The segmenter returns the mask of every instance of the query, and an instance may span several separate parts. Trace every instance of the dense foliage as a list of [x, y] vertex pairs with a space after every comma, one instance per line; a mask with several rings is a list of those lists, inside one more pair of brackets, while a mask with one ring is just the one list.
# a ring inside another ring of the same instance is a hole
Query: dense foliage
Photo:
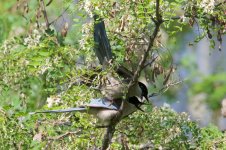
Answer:
[[[188, 116], [184, 113], [178, 114], [166, 107], [160, 109], [147, 107], [145, 112], [147, 113], [137, 112], [128, 118], [124, 119], [119, 125], [111, 146], [112, 149], [130, 148], [131, 149], [153, 148], [162, 149], [198, 149], [196, 148], [205, 149], [224, 149], [226, 144], [224, 134], [219, 131], [216, 127], [212, 126], [203, 128], [199, 128], [196, 123], [188, 119]], [[30, 116], [19, 112], [11, 114], [7, 113], [10, 109], [9, 107], [5, 113], [1, 112], [1, 119], [2, 123], [0, 127], [1, 135], [1, 149], [19, 148], [20, 149], [39, 149], [43, 148], [52, 149], [93, 149], [101, 146], [101, 141], [104, 131], [103, 129], [93, 128], [93, 123], [95, 122], [90, 116], [77, 114], [55, 115], [50, 115]]]
[[[95, 128], [96, 120], [87, 114], [56, 114], [50, 115], [44, 114], [32, 115], [28, 113], [40, 109], [52, 109], [74, 107], [89, 101], [89, 99], [101, 96], [96, 87], [100, 81], [99, 77], [90, 81], [93, 75], [104, 76], [109, 70], [97, 72], [99, 66], [93, 52], [93, 21], [88, 21], [94, 12], [105, 19], [106, 27], [116, 61], [114, 65], [122, 63], [133, 71], [137, 68], [143, 50], [148, 46], [148, 38], [155, 28], [155, 12], [156, 2], [151, 0], [143, 1], [130, 1], [126, 0], [110, 1], [83, 0], [78, 2], [75, 7], [71, 1], [65, 1], [65, 6], [70, 6], [71, 13], [76, 11], [75, 25], [71, 27], [66, 38], [53, 28], [53, 23], [49, 27], [41, 24], [46, 21], [41, 14], [40, 18], [35, 11], [40, 12], [41, 6], [34, 1], [28, 3], [24, 9], [35, 8], [23, 12], [22, 16], [28, 19], [23, 22], [15, 21], [15, 10], [16, 4], [4, 2], [2, 13], [6, 14], [0, 18], [0, 35], [0, 81], [0, 149], [92, 149], [101, 147], [104, 129]], [[216, 127], [212, 126], [201, 128], [184, 113], [178, 114], [167, 107], [158, 108], [148, 105], [144, 107], [145, 112], [137, 112], [120, 122], [117, 127], [115, 135], [112, 141], [111, 149], [143, 149], [147, 148], [154, 149], [222, 149], [226, 148], [225, 137]], [[216, 42], [222, 44], [222, 36], [225, 32], [225, 25], [226, 19], [224, 13], [225, 4], [223, 0], [215, 4], [211, 0], [195, 1], [176, 1], [160, 1], [160, 11], [163, 22], [161, 29], [154, 46], [148, 57], [149, 61], [158, 56], [154, 64], [147, 65], [141, 78], [146, 79], [150, 85], [149, 89], [150, 93], [162, 92], [163, 87], [167, 89], [179, 79], [175, 75], [171, 76], [169, 82], [165, 83], [165, 79], [172, 68], [172, 57], [169, 48], [176, 48], [175, 40], [182, 31], [189, 31], [190, 26], [199, 25], [202, 31], [193, 42], [197, 42], [206, 36], [210, 39], [213, 47]], [[216, 96], [223, 96], [225, 80], [223, 76], [208, 78], [202, 83], [198, 84], [194, 87], [194, 93], [206, 92], [203, 86], [220, 88], [209, 97], [208, 102], [214, 107], [212, 103]], [[14, 32], [20, 30], [15, 27], [20, 25], [23, 31], [21, 35], [13, 37]], [[52, 10], [59, 5], [53, 2], [46, 9]], [[31, 30], [23, 23], [30, 20]], [[212, 84], [213, 80], [219, 80], [219, 85]], [[218, 40], [213, 40], [214, 35]], [[89, 84], [84, 85], [83, 81]], [[3, 17], [8, 15], [11, 17]]]

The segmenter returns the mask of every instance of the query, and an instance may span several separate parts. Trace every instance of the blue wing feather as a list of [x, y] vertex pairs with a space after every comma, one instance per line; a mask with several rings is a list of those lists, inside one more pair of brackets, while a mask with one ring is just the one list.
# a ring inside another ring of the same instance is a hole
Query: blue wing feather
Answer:
[[108, 99], [103, 98], [100, 98], [96, 99], [92, 99], [89, 104], [88, 104], [85, 106], [91, 107], [106, 108], [107, 109], [118, 110], [119, 106], [116, 105], [112, 103], [113, 102], [108, 100]]

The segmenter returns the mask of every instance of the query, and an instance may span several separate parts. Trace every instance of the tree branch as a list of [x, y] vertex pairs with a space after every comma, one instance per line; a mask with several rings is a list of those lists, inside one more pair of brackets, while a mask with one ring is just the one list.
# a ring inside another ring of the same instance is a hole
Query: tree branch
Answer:
[[[163, 22], [162, 17], [160, 14], [159, 6], [160, 0], [156, 0], [156, 19], [150, 18], [154, 21], [155, 25], [155, 28], [152, 34], [149, 38], [149, 42], [148, 47], [149, 48], [145, 49], [144, 53], [141, 57], [141, 59], [139, 62], [139, 64], [136, 71], [135, 72], [133, 78], [130, 82], [128, 86], [128, 91], [130, 90], [133, 85], [137, 82], [141, 72], [143, 69], [145, 65], [145, 63], [149, 55], [150, 50], [151, 51], [154, 44], [154, 42], [158, 34], [160, 27], [160, 26]], [[104, 137], [102, 146], [102, 150], [106, 150], [109, 146], [112, 138], [115, 131], [115, 127], [119, 121], [122, 115], [122, 109], [123, 111], [125, 101], [122, 101], [122, 103], [120, 107], [118, 115], [112, 120], [112, 122], [109, 127], [108, 127]], [[127, 93], [126, 98], [127, 100], [128, 94], [128, 93]]]
[[74, 132], [67, 132], [61, 135], [54, 137], [49, 137], [48, 140], [59, 140], [64, 138], [68, 136], [73, 134], [77, 134], [81, 132], [82, 131], [76, 131]]
[[153, 94], [148, 95], [149, 98], [161, 95], [162, 94], [168, 90], [170, 88], [168, 87], [174, 86], [180, 84], [184, 82], [184, 80], [178, 80], [180, 81], [172, 82], [167, 84], [163, 87], [156, 93], [151, 93]]
[[47, 13], [45, 7], [44, 1], [42, 0], [40, 0], [40, 2], [42, 9], [42, 13], [43, 13], [46, 24], [47, 29], [49, 29], [50, 24], [49, 23]]
[[53, 24], [54, 23], [61, 17], [65, 14], [65, 12], [70, 8], [70, 4], [59, 16], [49, 23], [49, 25]]
[[148, 66], [154, 64], [152, 63], [156, 61], [155, 60], [159, 57], [157, 56], [155, 57], [150, 61], [145, 64], [144, 63], [143, 69], [147, 67]]
[[[183, 16], [176, 16], [172, 17], [168, 19], [165, 19], [162, 21], [166, 22], [164, 21], [177, 20], [182, 19]], [[217, 4], [215, 4], [215, 9], [218, 9], [218, 7], [224, 4], [226, 4], [226, 1], [222, 1], [224, 2], [221, 2]], [[194, 17], [198, 18], [198, 16], [197, 15], [193, 16], [186, 14], [185, 13], [184, 17]], [[204, 19], [206, 19], [206, 17], [204, 16], [201, 17]]]
[[106, 134], [105, 132], [104, 138], [102, 143], [102, 147], [101, 150], [105, 150], [109, 147], [110, 143], [115, 131], [115, 128], [116, 124], [112, 124], [114, 125], [110, 125], [107, 129]]
[[162, 17], [160, 14], [159, 9], [159, 1], [161, 0], [156, 0], [156, 21], [155, 19], [153, 20], [155, 24], [155, 28], [153, 33], [152, 34], [149, 38], [149, 42], [148, 47], [144, 52], [144, 53], [141, 57], [141, 59], [133, 77], [133, 79], [129, 84], [128, 89], [129, 91], [132, 86], [133, 85], [137, 82], [141, 72], [143, 69], [145, 65], [145, 63], [149, 55], [150, 50], [151, 51], [154, 44], [154, 42], [158, 34], [160, 27], [160, 26], [163, 22]]

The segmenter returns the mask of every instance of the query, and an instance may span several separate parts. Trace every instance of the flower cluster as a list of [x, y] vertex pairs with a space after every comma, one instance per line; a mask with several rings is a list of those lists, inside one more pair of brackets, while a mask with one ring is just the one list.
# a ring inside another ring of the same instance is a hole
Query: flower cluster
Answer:
[[91, 7], [92, 9], [92, 4], [90, 0], [85, 0], [83, 4], [83, 8], [92, 19], [93, 15], [92, 10]]
[[212, 15], [215, 5], [215, 0], [202, 0], [200, 4], [200, 7], [203, 8], [204, 12], [207, 13], [211, 13]]
[[32, 34], [25, 38], [24, 39], [24, 43], [23, 44], [27, 46], [29, 48], [31, 48], [38, 45], [40, 43], [41, 33], [40, 34], [39, 30], [35, 29], [36, 30], [33, 30]]
[[53, 106], [54, 105], [58, 105], [61, 101], [61, 96], [59, 95], [55, 96], [57, 95], [53, 96], [51, 96], [47, 98], [47, 105], [49, 108]]
[[82, 37], [79, 41], [80, 47], [83, 49], [87, 48], [86, 47], [86, 43], [89, 38], [91, 38], [90, 35], [90, 33], [92, 33], [91, 29], [92, 27], [92, 23], [85, 23], [87, 24], [83, 24], [82, 29], [82, 34], [83, 32]]
[[50, 58], [48, 58], [44, 61], [46, 61], [45, 64], [40, 67], [40, 70], [38, 70], [39, 75], [40, 74], [44, 74], [46, 70], [50, 69], [52, 67], [52, 63], [50, 62]]

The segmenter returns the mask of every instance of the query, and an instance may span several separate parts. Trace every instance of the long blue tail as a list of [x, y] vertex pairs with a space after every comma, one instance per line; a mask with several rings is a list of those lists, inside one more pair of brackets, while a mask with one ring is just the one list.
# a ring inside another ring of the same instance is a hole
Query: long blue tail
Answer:
[[78, 108], [80, 107], [76, 108], [72, 108], [60, 110], [49, 110], [43, 111], [33, 112], [29, 114], [43, 113], [64, 113], [69, 112], [80, 111], [84, 111], [88, 109], [84, 107]]
[[94, 43], [95, 41], [94, 50], [95, 52], [97, 57], [98, 57], [100, 64], [102, 64], [106, 61], [108, 61], [112, 59], [112, 53], [109, 41], [106, 33], [104, 21], [100, 18], [99, 19], [98, 15], [94, 15], [94, 22], [95, 20], [94, 27]]

